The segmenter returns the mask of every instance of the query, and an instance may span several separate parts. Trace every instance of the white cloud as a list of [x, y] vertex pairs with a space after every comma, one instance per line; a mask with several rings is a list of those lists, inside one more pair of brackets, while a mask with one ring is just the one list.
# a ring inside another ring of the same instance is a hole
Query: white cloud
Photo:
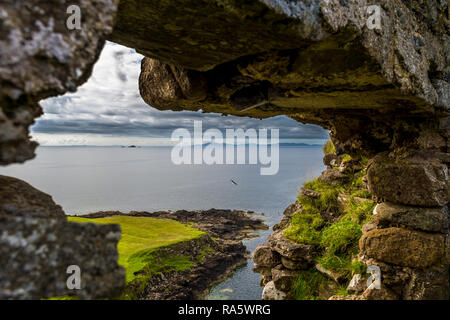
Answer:
[[187, 111], [179, 112], [157, 110], [147, 105], [140, 96], [138, 86], [141, 60], [143, 56], [128, 48], [113, 43], [107, 42], [89, 80], [75, 92], [41, 101], [45, 113], [32, 128], [32, 136], [42, 145], [158, 145], [163, 141], [169, 141], [172, 130], [181, 127], [192, 129], [194, 120], [203, 120], [204, 130], [211, 128], [258, 128], [263, 127], [281, 128], [280, 133], [281, 137], [300, 138], [314, 138], [327, 139], [327, 134], [322, 128], [311, 125], [303, 125], [285, 117], [278, 117], [262, 120], [231, 116], [223, 117], [217, 114], [205, 114]]

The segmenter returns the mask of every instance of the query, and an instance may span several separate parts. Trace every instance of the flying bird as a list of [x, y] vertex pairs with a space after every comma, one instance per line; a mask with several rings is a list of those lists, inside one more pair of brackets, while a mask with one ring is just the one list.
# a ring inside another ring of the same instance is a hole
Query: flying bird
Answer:
[[238, 185], [233, 179], [229, 180], [235, 185], [237, 186]]

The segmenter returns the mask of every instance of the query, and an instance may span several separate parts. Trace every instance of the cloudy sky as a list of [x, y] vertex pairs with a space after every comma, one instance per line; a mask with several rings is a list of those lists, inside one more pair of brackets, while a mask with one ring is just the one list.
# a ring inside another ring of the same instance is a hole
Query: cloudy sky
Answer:
[[33, 138], [43, 146], [68, 145], [95, 145], [99, 146], [110, 145], [171, 145], [170, 138], [173, 131], [178, 128], [185, 128], [192, 132], [194, 120], [203, 120], [203, 130], [210, 128], [217, 128], [222, 130], [226, 128], [256, 128], [279, 128], [281, 142], [298, 142], [321, 143], [328, 138], [328, 133], [321, 128], [313, 125], [302, 125], [293, 120], [283, 116], [262, 120], [230, 116], [224, 117], [219, 114], [204, 114], [200, 112], [182, 111], [184, 112], [160, 111], [149, 106], [141, 99], [138, 88], [138, 80], [142, 56], [131, 49], [109, 42], [104, 49], [90, 79], [74, 93], [41, 101], [45, 113], [31, 129]]

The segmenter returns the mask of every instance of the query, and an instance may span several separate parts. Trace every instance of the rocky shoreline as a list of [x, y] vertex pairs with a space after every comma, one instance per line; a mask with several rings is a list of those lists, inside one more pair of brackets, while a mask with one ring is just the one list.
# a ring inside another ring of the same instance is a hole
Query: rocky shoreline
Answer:
[[241, 240], [255, 236], [254, 231], [268, 228], [261, 219], [256, 219], [251, 216], [255, 213], [236, 210], [209, 209], [202, 211], [192, 211], [180, 210], [176, 211], [138, 212], [123, 213], [118, 211], [106, 211], [91, 213], [83, 216], [83, 218], [96, 219], [120, 215], [138, 217], [146, 217], [175, 220], [184, 224], [188, 224], [197, 229], [207, 233], [196, 239], [181, 242], [161, 248], [158, 252], [161, 256], [188, 256], [195, 263], [193, 267], [182, 271], [169, 270], [152, 276], [143, 287], [141, 283], [129, 283], [125, 288], [124, 295], [128, 298], [143, 300], [179, 300], [204, 299], [212, 287], [231, 276], [236, 269], [245, 265], [249, 257], [246, 249]]

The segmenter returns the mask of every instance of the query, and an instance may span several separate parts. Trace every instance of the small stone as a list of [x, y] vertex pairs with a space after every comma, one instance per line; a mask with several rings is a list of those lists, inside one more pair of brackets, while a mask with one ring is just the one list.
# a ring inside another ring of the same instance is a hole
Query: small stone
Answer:
[[361, 296], [360, 298], [363, 300], [399, 300], [399, 296], [393, 292], [393, 291], [388, 288], [382, 285], [380, 289], [371, 289], [367, 288]]
[[345, 281], [345, 275], [335, 271], [331, 270], [329, 270], [325, 268], [319, 264], [316, 264], [315, 267], [317, 270], [327, 276], [333, 280], [337, 283], [339, 283], [343, 282], [344, 279]]
[[280, 255], [276, 252], [272, 251], [272, 249], [267, 245], [260, 245], [255, 249], [253, 253], [252, 258], [256, 266], [261, 267], [266, 267], [271, 268], [277, 265], [281, 262]]
[[281, 259], [282, 265], [286, 268], [292, 270], [303, 270], [307, 268], [308, 268], [309, 264], [305, 261], [295, 261], [282, 256]]
[[302, 188], [301, 193], [304, 196], [311, 199], [317, 199], [320, 197], [321, 193], [313, 190]]
[[264, 287], [262, 294], [262, 300], [285, 300], [287, 296], [287, 294], [280, 290], [276, 289], [275, 285], [273, 281], [269, 281]]
[[385, 155], [379, 155], [374, 158], [368, 167], [367, 173], [369, 184], [369, 191], [377, 197], [386, 201], [408, 205], [428, 207], [445, 206], [448, 202], [450, 198], [450, 185], [448, 169], [447, 165], [442, 163], [439, 158], [425, 159], [422, 157], [412, 155], [407, 159], [397, 159], [391, 158]]
[[324, 171], [323, 171], [320, 177], [319, 178], [320, 180], [326, 183], [333, 184], [333, 185], [342, 184], [348, 181], [349, 180], [349, 176], [337, 170], [332, 169], [328, 169]]
[[283, 266], [272, 269], [272, 278], [276, 289], [280, 290], [287, 293], [291, 290], [292, 286], [297, 278], [298, 276], [298, 271], [288, 270], [289, 269], [284, 269], [281, 267]]
[[359, 242], [360, 249], [362, 255], [366, 256], [392, 264], [407, 267], [422, 268], [426, 268], [439, 263], [443, 261], [445, 253], [444, 246], [444, 236], [439, 234], [432, 234], [398, 228], [388, 228], [386, 229], [376, 229], [363, 234]]
[[354, 293], [358, 294], [364, 292], [364, 291], [367, 287], [367, 282], [366, 284], [367, 279], [366, 275], [364, 278], [361, 274], [355, 274], [352, 278], [347, 287], [347, 291], [350, 293]]

